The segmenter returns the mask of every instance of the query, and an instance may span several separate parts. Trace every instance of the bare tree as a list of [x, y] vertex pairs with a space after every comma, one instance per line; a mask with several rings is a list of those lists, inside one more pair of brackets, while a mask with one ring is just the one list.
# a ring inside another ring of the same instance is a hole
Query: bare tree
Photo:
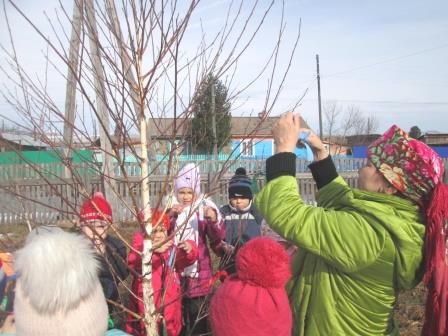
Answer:
[[379, 121], [375, 115], [374, 114], [370, 114], [370, 115], [366, 117], [365, 125], [366, 125], [365, 129], [364, 134], [372, 134], [378, 131], [379, 125]]
[[[151, 233], [151, 208], [162, 206], [161, 196], [154, 204], [150, 202], [150, 188], [154, 173], [160, 168], [154, 150], [157, 140], [151, 137], [157, 131], [170, 136], [172, 146], [167, 155], [168, 165], [163, 177], [161, 190], [168, 192], [177, 174], [179, 166], [176, 150], [175, 141], [185, 142], [188, 132], [184, 126], [190, 118], [203, 93], [202, 88], [210, 72], [217, 78], [236, 78], [238, 73], [238, 62], [249, 49], [275, 7], [275, 0], [264, 5], [259, 2], [230, 2], [222, 26], [211, 35], [208, 27], [201, 26], [200, 34], [191, 34], [192, 20], [200, 21], [195, 15], [200, 0], [180, 1], [175, 0], [140, 2], [125, 0], [118, 3], [112, 1], [74, 0], [74, 15], [60, 4], [55, 19], [47, 18], [53, 34], [49, 36], [40, 29], [30, 16], [13, 0], [3, 2], [3, 16], [7, 23], [10, 44], [0, 46], [9, 64], [0, 68], [9, 82], [2, 90], [3, 97], [15, 110], [17, 118], [9, 121], [17, 128], [35, 132], [40, 140], [58, 155], [67, 173], [62, 175], [27, 162], [35, 174], [49, 189], [49, 203], [40, 205], [58, 209], [61, 218], [76, 218], [80, 202], [91, 195], [92, 190], [100, 188], [106, 190], [107, 197], [117, 199], [113, 206], [123, 213], [111, 227], [119, 235], [116, 225], [123, 221], [135, 219], [143, 208], [145, 215], [139, 227], [145, 234], [143, 260], [145, 316], [141, 317], [145, 323], [148, 335], [157, 335], [156, 310], [152, 299], [151, 276], [151, 255], [154, 248], [149, 237]], [[286, 67], [278, 63], [285, 29], [283, 14], [278, 23], [278, 34], [267, 54], [266, 62], [248, 82], [233, 90], [228, 99], [236, 99], [257, 81], [268, 80], [263, 111], [268, 115], [272, 110], [282, 89], [296, 49], [300, 31], [296, 35], [295, 42], [286, 54]], [[49, 49], [44, 57], [47, 68], [44, 79], [30, 74], [16, 50], [14, 32], [8, 20], [11, 13], [20, 15]], [[58, 98], [46, 89], [46, 77], [48, 73], [57, 74], [67, 82], [67, 95], [64, 110], [58, 106]], [[73, 153], [79, 152], [80, 146], [94, 148], [98, 153], [94, 160], [77, 165], [73, 161]], [[129, 176], [123, 147], [136, 158], [140, 166], [140, 176]], [[37, 202], [31, 196], [22, 194], [20, 189], [8, 187], [6, 191], [27, 202]], [[159, 119], [168, 116], [174, 116], [173, 125], [162, 125]], [[42, 122], [42, 106], [48, 113], [48, 121]], [[31, 227], [39, 224], [36, 218], [28, 218]], [[148, 129], [148, 120], [153, 120], [154, 129]], [[95, 135], [100, 133], [100, 146]], [[201, 37], [195, 40], [191, 36]]]
[[324, 129], [325, 135], [330, 144], [334, 146], [333, 154], [336, 155], [341, 153], [342, 146], [345, 145], [346, 137], [356, 135], [361, 139], [375, 132], [378, 128], [378, 121], [375, 115], [371, 114], [372, 115], [365, 116], [361, 109], [355, 105], [343, 106], [335, 102], [329, 102], [324, 105]]
[[329, 102], [324, 105], [323, 109], [324, 115], [324, 129], [323, 133], [327, 136], [330, 143], [333, 141], [333, 136], [338, 134], [340, 125], [338, 125], [338, 122], [342, 113], [341, 107], [335, 102]]

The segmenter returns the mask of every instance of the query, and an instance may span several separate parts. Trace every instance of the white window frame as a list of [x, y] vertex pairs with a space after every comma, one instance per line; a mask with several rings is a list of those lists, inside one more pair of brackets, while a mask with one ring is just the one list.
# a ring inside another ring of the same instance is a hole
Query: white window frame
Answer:
[[244, 156], [255, 156], [254, 139], [248, 139], [241, 141], [241, 155]]

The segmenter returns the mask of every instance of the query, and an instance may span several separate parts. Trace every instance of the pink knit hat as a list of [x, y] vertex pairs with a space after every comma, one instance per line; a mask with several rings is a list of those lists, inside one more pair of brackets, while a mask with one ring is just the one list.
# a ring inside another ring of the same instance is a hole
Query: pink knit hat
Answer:
[[50, 336], [77, 336], [81, 335], [92, 336], [103, 336], [107, 329], [108, 317], [108, 309], [101, 285], [98, 278], [98, 261], [89, 241], [82, 236], [60, 230], [36, 234], [27, 239], [26, 245], [16, 253], [16, 268], [18, 276], [14, 306], [17, 335]]
[[92, 197], [84, 202], [80, 210], [80, 221], [84, 222], [92, 220], [103, 220], [108, 222], [112, 222], [112, 210], [110, 205], [107, 201], [104, 196], [101, 192], [96, 192]]
[[182, 168], [179, 172], [177, 176], [175, 186], [175, 190], [176, 194], [180, 189], [185, 188], [191, 188], [196, 196], [200, 195], [201, 191], [200, 185], [201, 179], [199, 169], [199, 167], [192, 163], [189, 163]]
[[282, 246], [273, 240], [265, 237], [258, 237], [249, 241], [239, 250], [236, 261], [236, 275], [226, 279], [213, 296], [210, 305], [210, 320], [214, 336], [236, 336], [240, 335], [249, 336], [290, 336], [292, 328], [292, 315], [285, 287], [287, 281], [291, 275], [289, 268], [289, 258]]

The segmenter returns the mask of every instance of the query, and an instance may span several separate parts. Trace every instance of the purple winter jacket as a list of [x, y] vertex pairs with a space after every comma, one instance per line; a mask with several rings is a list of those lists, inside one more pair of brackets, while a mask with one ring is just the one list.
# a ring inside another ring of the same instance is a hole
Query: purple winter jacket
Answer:
[[225, 235], [225, 231], [222, 218], [219, 216], [215, 222], [205, 219], [200, 219], [199, 211], [196, 211], [195, 215], [198, 222], [198, 239], [197, 243], [198, 249], [198, 277], [192, 277], [184, 276], [183, 278], [185, 294], [187, 298], [194, 298], [208, 295], [212, 289], [211, 281], [213, 274], [211, 259], [209, 250], [207, 246], [207, 241], [216, 255], [223, 243]]

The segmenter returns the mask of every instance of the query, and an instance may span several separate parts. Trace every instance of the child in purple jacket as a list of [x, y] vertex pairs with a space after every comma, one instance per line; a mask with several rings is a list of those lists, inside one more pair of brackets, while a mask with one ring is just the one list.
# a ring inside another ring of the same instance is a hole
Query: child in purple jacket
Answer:
[[171, 206], [171, 215], [176, 218], [174, 230], [176, 243], [187, 240], [193, 240], [198, 247], [198, 261], [186, 268], [182, 274], [185, 293], [183, 304], [184, 320], [185, 324], [183, 335], [199, 335], [208, 333], [210, 329], [208, 325], [208, 297], [212, 290], [212, 265], [209, 251], [207, 247], [207, 239], [214, 252], [224, 238], [224, 232], [222, 220], [219, 210], [215, 204], [201, 194], [200, 185], [200, 175], [198, 167], [191, 163], [183, 167], [178, 174], [175, 185], [175, 194], [178, 204]]

